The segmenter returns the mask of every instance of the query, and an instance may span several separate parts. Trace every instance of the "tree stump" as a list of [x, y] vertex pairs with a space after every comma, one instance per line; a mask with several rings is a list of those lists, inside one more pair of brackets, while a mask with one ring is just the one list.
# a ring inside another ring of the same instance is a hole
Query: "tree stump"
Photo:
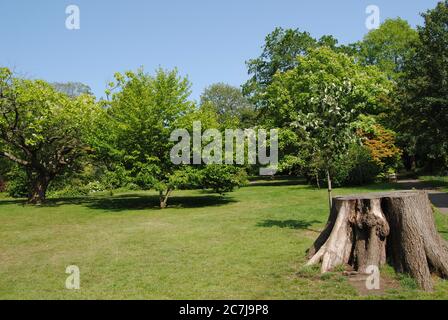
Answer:
[[432, 208], [427, 192], [421, 191], [400, 191], [385, 193], [375, 193], [334, 198], [331, 213], [326, 227], [308, 251], [308, 265], [322, 263], [321, 270], [323, 274], [340, 265], [351, 265], [358, 273], [365, 273], [369, 266], [382, 267], [387, 261], [397, 272], [406, 273], [413, 277], [421, 288], [426, 291], [434, 290], [431, 275], [431, 271], [444, 278], [448, 277], [448, 244], [441, 238], [436, 229]]

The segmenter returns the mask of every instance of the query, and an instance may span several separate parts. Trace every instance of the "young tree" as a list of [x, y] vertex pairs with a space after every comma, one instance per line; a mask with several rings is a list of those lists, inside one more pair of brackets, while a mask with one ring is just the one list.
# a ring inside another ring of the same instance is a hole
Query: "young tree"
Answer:
[[216, 182], [222, 187], [204, 183], [210, 169], [204, 172], [201, 164], [193, 165], [189, 160], [192, 155], [188, 155], [186, 163], [176, 164], [171, 160], [171, 152], [177, 141], [171, 141], [171, 135], [175, 130], [184, 129], [191, 135], [194, 121], [201, 121], [202, 130], [219, 127], [216, 114], [212, 109], [206, 107], [197, 109], [193, 103], [188, 100], [190, 93], [190, 84], [188, 80], [178, 75], [177, 70], [167, 71], [159, 69], [153, 77], [141, 69], [136, 72], [116, 73], [115, 82], [110, 84], [112, 90], [106, 92], [111, 96], [111, 100], [107, 102], [107, 111], [105, 123], [110, 133], [108, 137], [101, 135], [96, 144], [98, 149], [108, 153], [115, 165], [119, 164], [129, 171], [133, 180], [144, 189], [153, 189], [159, 192], [160, 208], [165, 208], [173, 191], [177, 189], [195, 188], [204, 186], [210, 187], [219, 193], [223, 190], [229, 191], [240, 184], [236, 179], [232, 180], [224, 179], [230, 171], [215, 171], [223, 177], [221, 182]]
[[92, 96], [81, 96], [76, 99], [71, 99], [67, 96], [58, 92], [49, 84], [40, 80], [28, 80], [15, 78], [7, 68], [0, 68], [0, 155], [18, 164], [26, 171], [29, 188], [29, 203], [38, 204], [45, 201], [48, 186], [55, 177], [62, 174], [67, 170], [71, 170], [79, 158], [83, 156], [88, 149], [87, 141], [91, 126], [91, 122], [97, 110]]
[[[350, 144], [355, 141], [355, 133], [353, 124], [360, 114], [377, 114], [382, 111], [381, 97], [389, 92], [390, 84], [385, 75], [375, 67], [365, 67], [355, 63], [352, 58], [344, 54], [338, 53], [328, 48], [317, 48], [309, 51], [308, 55], [298, 58], [297, 67], [286, 72], [277, 74], [267, 91], [268, 104], [266, 112], [268, 124], [273, 127], [286, 128], [289, 133], [288, 139], [305, 142], [297, 146], [311, 148], [304, 153], [313, 155], [312, 166], [318, 165], [325, 172], [331, 201], [331, 178], [336, 160], [345, 155]], [[292, 149], [293, 155], [300, 157], [304, 150]]]

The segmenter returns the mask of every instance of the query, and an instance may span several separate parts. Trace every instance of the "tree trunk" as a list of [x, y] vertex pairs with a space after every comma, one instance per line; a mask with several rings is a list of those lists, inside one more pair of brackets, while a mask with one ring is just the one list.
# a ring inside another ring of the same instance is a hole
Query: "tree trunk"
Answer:
[[406, 273], [413, 277], [421, 288], [430, 292], [433, 288], [431, 271], [444, 278], [448, 277], [448, 245], [437, 232], [432, 209], [427, 193], [423, 191], [399, 191], [401, 192], [379, 193], [333, 198], [333, 207], [326, 227], [312, 246], [308, 251], [308, 266], [322, 262], [321, 270], [324, 274], [339, 265], [351, 265], [357, 272], [364, 273], [369, 266], [375, 266], [380, 267], [388, 261], [397, 272]]
[[161, 209], [165, 209], [167, 206], [168, 199], [171, 193], [171, 190], [167, 190], [165, 194], [164, 193], [163, 191], [159, 191], [160, 207]]
[[327, 177], [328, 191], [329, 207], [331, 211], [332, 205], [332, 184], [331, 177], [328, 169], [327, 172]]
[[31, 186], [28, 201], [29, 204], [41, 204], [45, 202], [46, 198], [46, 194], [50, 180], [50, 178], [44, 175], [40, 175], [35, 177], [31, 179]]

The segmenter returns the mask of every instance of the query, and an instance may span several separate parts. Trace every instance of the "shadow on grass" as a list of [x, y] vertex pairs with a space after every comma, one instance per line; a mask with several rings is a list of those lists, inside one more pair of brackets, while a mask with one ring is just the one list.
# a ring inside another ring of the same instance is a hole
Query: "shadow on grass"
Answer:
[[[113, 211], [134, 210], [159, 209], [159, 198], [156, 196], [143, 196], [131, 196], [108, 198], [101, 198], [86, 205], [90, 208]], [[168, 202], [168, 209], [185, 208], [191, 208], [212, 207], [225, 205], [236, 201], [231, 198], [217, 195], [210, 195], [206, 196], [184, 196], [172, 197]]]
[[275, 177], [271, 179], [264, 177], [259, 177], [255, 178], [251, 178], [250, 180], [250, 184], [248, 185], [255, 187], [261, 187], [290, 186], [303, 185], [307, 185], [307, 183], [306, 179], [299, 177]]
[[320, 233], [320, 231], [310, 229], [311, 226], [318, 223], [322, 223], [321, 221], [315, 220], [311, 221], [301, 220], [265, 220], [257, 224], [257, 227], [261, 227], [272, 228], [272, 227], [285, 228], [297, 230], [306, 230], [315, 232]]
[[[138, 210], [159, 209], [159, 197], [154, 195], [128, 194], [126, 195], [120, 195], [109, 197], [89, 197], [59, 198], [49, 199], [38, 207], [57, 207], [65, 205], [81, 205], [93, 209], [104, 210], [116, 212], [131, 210]], [[174, 208], [196, 208], [220, 206], [235, 202], [233, 198], [216, 195], [200, 196], [174, 196], [169, 200], [167, 209]], [[11, 204], [26, 205], [26, 200], [0, 200], [0, 205], [7, 205]]]

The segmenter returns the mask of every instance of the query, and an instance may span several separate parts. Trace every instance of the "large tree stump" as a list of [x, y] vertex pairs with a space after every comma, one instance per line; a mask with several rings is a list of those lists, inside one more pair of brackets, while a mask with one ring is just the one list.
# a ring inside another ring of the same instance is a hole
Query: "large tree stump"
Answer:
[[422, 191], [400, 191], [398, 192], [365, 194], [334, 198], [331, 213], [326, 227], [308, 251], [309, 265], [322, 263], [321, 270], [324, 274], [337, 266], [346, 264], [351, 266], [360, 273], [365, 273], [368, 266], [382, 267], [387, 261], [397, 272], [406, 273], [413, 277], [421, 288], [430, 292], [433, 288], [431, 271], [444, 278], [448, 277], [448, 245], [440, 236], [436, 229], [432, 207], [426, 192]]

